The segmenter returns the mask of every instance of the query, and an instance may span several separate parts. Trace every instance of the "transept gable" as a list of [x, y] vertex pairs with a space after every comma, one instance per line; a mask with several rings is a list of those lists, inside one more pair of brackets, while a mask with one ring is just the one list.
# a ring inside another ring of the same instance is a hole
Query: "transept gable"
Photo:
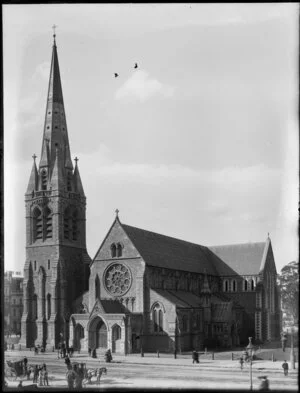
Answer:
[[137, 258], [141, 257], [139, 252], [127, 234], [122, 225], [122, 224], [117, 216], [99, 248], [94, 258], [93, 263], [96, 261], [105, 260], [115, 258]]
[[98, 314], [99, 313], [104, 314], [106, 313], [102, 304], [101, 303], [100, 299], [97, 299], [91, 311], [90, 316], [90, 317], [94, 315], [94, 314]]

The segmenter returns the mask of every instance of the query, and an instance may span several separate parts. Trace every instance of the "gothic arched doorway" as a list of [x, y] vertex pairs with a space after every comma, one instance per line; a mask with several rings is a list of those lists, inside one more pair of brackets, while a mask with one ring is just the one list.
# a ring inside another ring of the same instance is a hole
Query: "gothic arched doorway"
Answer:
[[106, 349], [107, 347], [107, 329], [106, 325], [102, 319], [98, 316], [91, 322], [89, 329], [89, 346], [92, 350], [98, 348], [102, 349]]
[[112, 351], [113, 353], [118, 352], [120, 352], [120, 347], [121, 331], [121, 327], [117, 324], [112, 327]]
[[81, 346], [81, 341], [84, 337], [84, 329], [82, 325], [80, 324], [76, 324], [74, 331], [74, 344], [73, 346], [76, 351], [81, 350], [82, 344]]

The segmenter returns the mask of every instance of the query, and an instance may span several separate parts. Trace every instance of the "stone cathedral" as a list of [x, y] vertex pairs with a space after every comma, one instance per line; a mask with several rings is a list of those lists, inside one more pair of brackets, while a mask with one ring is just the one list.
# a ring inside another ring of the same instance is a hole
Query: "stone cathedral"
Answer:
[[141, 351], [166, 351], [200, 349], [204, 347], [228, 347], [247, 344], [249, 335], [257, 342], [270, 341], [279, 338], [281, 322], [279, 291], [276, 282], [277, 274], [270, 236], [264, 242], [207, 247], [123, 224], [118, 215], [118, 209], [112, 224], [93, 259], [88, 255], [86, 247], [86, 198], [80, 176], [77, 157], [72, 162], [65, 114], [56, 43], [54, 34], [50, 75], [40, 160], [37, 166], [35, 155], [27, 189], [25, 195], [26, 219], [26, 259], [24, 269], [24, 308], [21, 325], [21, 342], [24, 346], [45, 345], [56, 348], [62, 343], [84, 351], [95, 348], [99, 351], [110, 348], [112, 352], [124, 354]]

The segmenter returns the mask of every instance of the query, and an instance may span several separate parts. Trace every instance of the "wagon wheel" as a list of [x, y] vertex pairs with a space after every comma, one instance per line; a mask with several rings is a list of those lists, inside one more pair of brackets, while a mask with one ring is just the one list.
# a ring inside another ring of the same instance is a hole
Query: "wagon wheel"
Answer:
[[5, 371], [5, 377], [10, 381], [15, 381], [17, 377], [17, 374], [15, 370], [11, 368], [7, 368]]

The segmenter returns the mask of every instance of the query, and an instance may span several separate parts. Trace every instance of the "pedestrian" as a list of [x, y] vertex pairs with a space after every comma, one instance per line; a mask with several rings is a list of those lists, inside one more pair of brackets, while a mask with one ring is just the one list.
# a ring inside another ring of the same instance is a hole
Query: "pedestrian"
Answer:
[[23, 388], [23, 384], [22, 386], [23, 381], [21, 380], [18, 385], [17, 387], [19, 388]]
[[65, 359], [66, 355], [66, 348], [64, 345], [63, 350], [63, 356]]
[[27, 375], [27, 365], [28, 361], [27, 357], [24, 357], [23, 361], [24, 367], [24, 374]]
[[45, 385], [49, 386], [48, 375], [47, 367], [45, 363], [44, 362], [43, 368], [44, 386], [47, 386]]
[[261, 383], [258, 390], [261, 391], [267, 391], [271, 390], [269, 388], [269, 381], [267, 377], [268, 376], [262, 376], [257, 378], [262, 379]]
[[243, 357], [240, 357], [239, 361], [240, 365], [240, 368], [242, 371], [243, 367], [244, 362]]
[[91, 353], [92, 351], [90, 347], [88, 349], [88, 355], [91, 356]]
[[82, 384], [83, 376], [81, 371], [79, 367], [78, 369], [76, 365], [75, 364], [73, 370], [75, 373], [75, 389], [80, 389], [82, 388]]
[[283, 371], [284, 371], [284, 375], [286, 376], [288, 375], [288, 371], [289, 367], [287, 362], [286, 361], [285, 359], [284, 362], [282, 365]]
[[199, 362], [198, 354], [196, 350], [193, 350], [192, 354], [193, 364], [196, 362], [196, 363], [200, 363]]
[[38, 379], [39, 385], [37, 386], [43, 386], [44, 384], [44, 375], [43, 370], [41, 367], [39, 370]]
[[92, 352], [92, 358], [97, 358], [96, 349], [95, 347]]
[[38, 379], [38, 374], [39, 372], [38, 367], [39, 366], [35, 365], [34, 370], [33, 379], [33, 383], [37, 383]]
[[69, 370], [68, 370], [66, 374], [68, 386], [69, 389], [73, 389], [74, 387], [74, 381], [76, 376], [73, 370], [71, 369]]
[[66, 364], [68, 369], [71, 369], [71, 363], [70, 359], [68, 355], [66, 355], [65, 360], [65, 364]]

